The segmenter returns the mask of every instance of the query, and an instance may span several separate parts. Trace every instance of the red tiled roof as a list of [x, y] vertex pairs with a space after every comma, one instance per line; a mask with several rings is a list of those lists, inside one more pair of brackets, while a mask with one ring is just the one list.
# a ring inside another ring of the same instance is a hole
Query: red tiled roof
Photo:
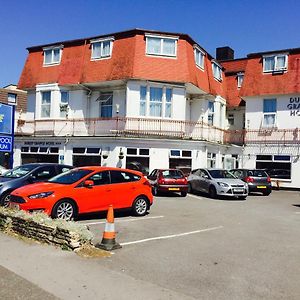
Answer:
[[225, 73], [241, 72], [245, 71], [247, 63], [247, 58], [242, 58], [244, 59], [238, 59], [226, 61], [222, 61], [221, 64], [225, 69]]
[[183, 83], [191, 83], [208, 93], [220, 95], [225, 98], [225, 82], [221, 83], [215, 80], [212, 74], [211, 60], [211, 56], [206, 53], [205, 60], [205, 71], [200, 70], [195, 64], [194, 55], [194, 41], [187, 35], [181, 35], [178, 41], [177, 57], [173, 58], [155, 57], [146, 55], [144, 34], [149, 31], [136, 30], [131, 31], [122, 32], [115, 36], [113, 47], [112, 56], [110, 59], [91, 61], [91, 49], [89, 40], [78, 40], [66, 42], [64, 45], [63, 52], [60, 64], [56, 66], [43, 67], [43, 46], [39, 46], [28, 48], [29, 52], [24, 68], [19, 81], [18, 87], [25, 89], [35, 88], [37, 84], [57, 83], [60, 85], [97, 82], [132, 78]]

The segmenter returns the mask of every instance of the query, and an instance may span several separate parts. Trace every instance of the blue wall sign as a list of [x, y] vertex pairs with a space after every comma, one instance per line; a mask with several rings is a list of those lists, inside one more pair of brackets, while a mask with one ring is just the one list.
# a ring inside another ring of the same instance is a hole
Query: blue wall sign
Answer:
[[6, 134], [10, 135], [13, 134], [13, 106], [8, 105], [0, 103], [0, 133], [2, 134]]
[[13, 141], [11, 136], [0, 136], [0, 152], [11, 152], [13, 147], [12, 148]]

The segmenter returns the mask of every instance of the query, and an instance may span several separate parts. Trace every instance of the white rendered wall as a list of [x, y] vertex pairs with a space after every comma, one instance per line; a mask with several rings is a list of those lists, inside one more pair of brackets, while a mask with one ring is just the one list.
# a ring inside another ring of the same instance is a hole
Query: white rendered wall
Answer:
[[[235, 108], [227, 109], [226, 118], [226, 129], [233, 130], [242, 130], [244, 127], [244, 121], [243, 123], [244, 118], [243, 117], [245, 113], [245, 107], [237, 107]], [[234, 116], [234, 124], [232, 125], [231, 126], [228, 122], [228, 116], [229, 114], [233, 114]]]

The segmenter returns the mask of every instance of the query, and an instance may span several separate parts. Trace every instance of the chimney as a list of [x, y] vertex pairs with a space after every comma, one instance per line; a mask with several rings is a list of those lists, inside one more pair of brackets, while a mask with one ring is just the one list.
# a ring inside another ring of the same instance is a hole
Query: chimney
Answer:
[[220, 47], [216, 48], [216, 60], [223, 61], [234, 59], [234, 50], [227, 46], [223, 47]]

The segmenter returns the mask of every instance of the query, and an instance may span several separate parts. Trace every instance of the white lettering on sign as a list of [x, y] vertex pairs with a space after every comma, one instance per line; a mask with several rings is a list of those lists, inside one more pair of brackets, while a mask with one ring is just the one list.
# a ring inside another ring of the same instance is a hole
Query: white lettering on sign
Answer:
[[8, 144], [0, 144], [0, 149], [3, 150], [9, 150]]
[[289, 104], [288, 103], [287, 107], [290, 111], [290, 116], [300, 116], [300, 97], [290, 97]]
[[6, 138], [2, 137], [0, 139], [0, 143], [7, 143], [5, 144], [10, 143], [11, 143], [11, 139], [10, 138]]

